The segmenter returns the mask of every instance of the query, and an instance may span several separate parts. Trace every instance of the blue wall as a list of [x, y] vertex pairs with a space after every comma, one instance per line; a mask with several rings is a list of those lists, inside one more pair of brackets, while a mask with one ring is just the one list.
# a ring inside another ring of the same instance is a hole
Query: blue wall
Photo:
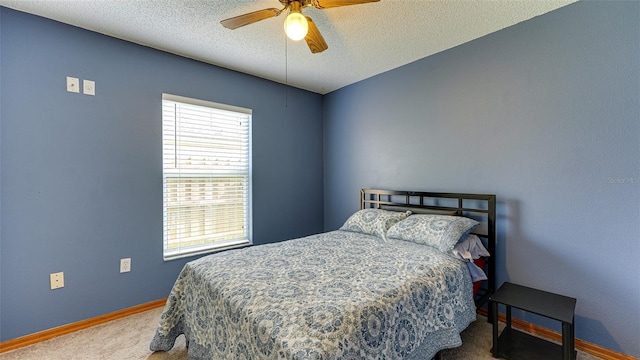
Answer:
[[[323, 228], [322, 96], [247, 75], [208, 65], [6, 8], [0, 8], [1, 112], [1, 205], [0, 341], [6, 340], [166, 297], [186, 259], [162, 262], [161, 96], [163, 92], [253, 109], [253, 238], [256, 245], [320, 232]], [[96, 81], [96, 97], [66, 92], [66, 75]], [[65, 288], [53, 291], [49, 289], [49, 273], [65, 272]], [[119, 258], [132, 257], [132, 272], [119, 274]]]
[[[161, 206], [160, 105], [162, 91], [254, 109], [254, 241], [259, 244], [337, 228], [358, 206], [358, 189], [367, 187], [496, 193], [499, 200], [499, 282], [509, 280], [577, 297], [577, 337], [636, 357], [640, 356], [640, 280], [640, 87], [640, 2], [580, 2], [324, 96], [288, 87], [288, 107], [283, 85], [193, 61], [4, 8], [0, 12], [0, 342], [9, 339], [165, 297], [186, 259], [162, 262]], [[66, 93], [65, 76], [96, 80], [97, 97]], [[48, 273], [65, 271], [65, 289], [50, 291]], [[132, 273], [119, 274], [117, 266], [121, 257], [132, 257]], [[539, 318], [525, 318], [554, 327]]]
[[[576, 337], [636, 357], [640, 356], [640, 201], [640, 2], [584, 2], [579, 2], [326, 95], [324, 100], [325, 230], [337, 229], [358, 206], [358, 189], [367, 187], [417, 190], [495, 193], [499, 203], [499, 242], [497, 254], [499, 283], [507, 280], [560, 293], [577, 298]], [[526, 316], [526, 320], [554, 327], [538, 318]]]

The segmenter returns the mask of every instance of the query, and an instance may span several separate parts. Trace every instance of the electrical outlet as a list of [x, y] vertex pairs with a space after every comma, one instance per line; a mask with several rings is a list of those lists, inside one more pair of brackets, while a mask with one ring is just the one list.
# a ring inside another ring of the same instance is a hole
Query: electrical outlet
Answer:
[[79, 85], [79, 78], [72, 77], [68, 77], [66, 78], [67, 82], [67, 91], [70, 92], [74, 93], [78, 93], [80, 92]]
[[87, 95], [95, 96], [95, 82], [91, 80], [83, 80], [83, 93]]
[[51, 273], [50, 276], [50, 284], [51, 290], [52, 290], [64, 287], [64, 274], [63, 272], [59, 272], [57, 273]]
[[131, 270], [131, 258], [122, 258], [120, 261], [120, 273], [130, 272]]

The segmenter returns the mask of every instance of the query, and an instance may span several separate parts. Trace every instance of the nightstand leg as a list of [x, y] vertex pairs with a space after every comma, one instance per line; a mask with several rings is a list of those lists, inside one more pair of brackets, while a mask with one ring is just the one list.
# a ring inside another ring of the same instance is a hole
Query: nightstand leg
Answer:
[[572, 356], [574, 355], [575, 347], [575, 316], [574, 318], [573, 316], [572, 321], [570, 328], [570, 345]]
[[574, 341], [573, 327], [571, 323], [562, 322], [562, 342], [563, 360], [573, 360]]
[[511, 306], [507, 305], [506, 308], [506, 324], [507, 328], [511, 329]]
[[499, 350], [498, 347], [498, 315], [497, 302], [490, 301], [491, 317], [493, 333], [492, 336], [493, 344], [492, 353], [493, 357], [498, 357]]

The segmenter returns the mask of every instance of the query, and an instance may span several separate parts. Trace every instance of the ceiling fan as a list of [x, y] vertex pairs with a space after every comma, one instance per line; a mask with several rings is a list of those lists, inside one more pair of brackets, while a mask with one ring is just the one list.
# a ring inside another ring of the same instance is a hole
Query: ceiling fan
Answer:
[[225, 28], [234, 29], [263, 20], [277, 16], [289, 9], [289, 14], [285, 20], [284, 24], [285, 32], [289, 38], [296, 41], [304, 38], [308, 46], [312, 53], [318, 53], [328, 49], [328, 46], [317, 28], [311, 18], [302, 14], [302, 9], [306, 7], [312, 6], [318, 9], [346, 6], [373, 2], [377, 2], [380, 0], [279, 0], [285, 8], [280, 9], [274, 8], [269, 8], [248, 13], [220, 21]]

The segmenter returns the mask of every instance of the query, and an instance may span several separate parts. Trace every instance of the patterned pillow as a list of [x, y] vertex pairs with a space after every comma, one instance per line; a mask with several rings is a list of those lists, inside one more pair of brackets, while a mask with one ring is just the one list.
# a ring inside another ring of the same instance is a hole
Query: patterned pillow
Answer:
[[393, 225], [387, 232], [387, 237], [408, 241], [431, 246], [443, 252], [447, 253], [451, 251], [459, 240], [467, 236], [478, 223], [477, 221], [464, 217], [440, 215], [425, 215], [420, 214], [413, 215]]
[[378, 209], [362, 209], [350, 216], [340, 229], [343, 230], [362, 233], [377, 236], [386, 241], [386, 232], [390, 227], [399, 221], [406, 218], [410, 213], [409, 211], [405, 212], [397, 212]]

